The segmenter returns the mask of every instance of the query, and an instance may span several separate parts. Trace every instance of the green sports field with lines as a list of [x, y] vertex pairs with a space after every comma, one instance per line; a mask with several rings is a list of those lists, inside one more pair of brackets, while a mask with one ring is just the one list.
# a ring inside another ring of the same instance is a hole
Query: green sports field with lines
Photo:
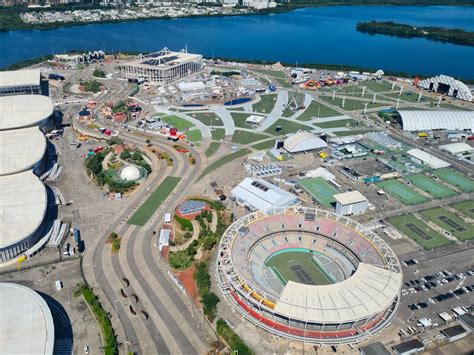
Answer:
[[411, 189], [399, 181], [395, 180], [389, 180], [381, 182], [375, 184], [404, 204], [409, 205], [417, 204], [429, 201], [426, 198], [415, 191]]
[[281, 282], [285, 285], [290, 281], [312, 285], [324, 285], [333, 284], [334, 282], [327, 274], [322, 267], [317, 264], [313, 257], [313, 252], [305, 249], [287, 249], [272, 255], [265, 261], [265, 265], [271, 269]]
[[468, 240], [474, 238], [474, 225], [466, 223], [460, 218], [454, 214], [444, 208], [439, 207], [434, 209], [425, 210], [420, 212], [423, 216], [447, 231], [460, 240]]
[[180, 177], [168, 176], [163, 181], [148, 198], [130, 218], [127, 223], [140, 226], [144, 225], [171, 193], [181, 179]]
[[416, 174], [414, 175], [406, 176], [406, 180], [410, 181], [414, 185], [432, 196], [436, 198], [444, 198], [456, 195], [456, 192], [445, 186], [439, 183], [427, 176], [422, 174]]
[[450, 244], [451, 242], [440, 234], [432, 229], [424, 223], [416, 218], [412, 215], [403, 215], [401, 216], [393, 217], [388, 219], [389, 223], [396, 227], [399, 230], [425, 249], [429, 250]]
[[462, 174], [453, 170], [446, 168], [440, 169], [433, 172], [433, 175], [437, 176], [441, 179], [454, 186], [459, 188], [465, 192], [474, 192], [474, 180], [473, 180]]
[[468, 200], [470, 201], [464, 201], [452, 204], [450, 206], [461, 212], [464, 215], [470, 218], [474, 219], [474, 201]]
[[317, 201], [322, 205], [327, 208], [332, 207], [332, 204], [335, 203], [334, 195], [339, 193], [336, 189], [323, 179], [319, 177], [316, 178], [306, 179], [298, 181], [298, 185], [309, 194]]

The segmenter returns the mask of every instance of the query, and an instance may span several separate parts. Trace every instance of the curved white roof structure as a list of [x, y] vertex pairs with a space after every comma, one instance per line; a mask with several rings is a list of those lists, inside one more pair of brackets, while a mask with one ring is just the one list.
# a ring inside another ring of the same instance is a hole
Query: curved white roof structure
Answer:
[[474, 111], [406, 111], [398, 111], [402, 120], [403, 130], [408, 131], [437, 130], [470, 130], [474, 132]]
[[132, 165], [128, 165], [121, 170], [120, 174], [120, 178], [124, 180], [130, 181], [134, 181], [139, 179], [141, 175], [140, 172], [140, 171], [136, 166]]
[[14, 95], [12, 96], [4, 96], [0, 97], [0, 130], [7, 130], [35, 126], [39, 125], [53, 114], [54, 106], [51, 98], [41, 95]]
[[40, 226], [44, 219], [47, 207], [47, 194], [45, 186], [34, 173], [30, 170], [21, 173], [10, 175], [0, 176], [0, 248], [5, 248], [20, 241], [34, 233]]
[[290, 153], [295, 153], [320, 149], [326, 148], [327, 146], [326, 142], [321, 139], [313, 134], [309, 132], [305, 131], [301, 131], [292, 135], [284, 141], [284, 148]]
[[1, 300], [0, 305], [0, 354], [53, 354], [55, 334], [52, 314], [45, 300], [35, 291], [27, 287], [12, 283], [6, 283], [0, 282], [0, 289]]
[[419, 149], [414, 148], [407, 151], [407, 154], [416, 159], [429, 166], [433, 169], [439, 169], [448, 167], [452, 164], [450, 164], [443, 160], [438, 158], [435, 156]]
[[6, 131], [0, 131], [0, 176], [12, 174], [24, 171], [30, 169], [44, 157], [47, 145], [46, 139], [43, 133], [36, 126], [22, 129]]
[[450, 96], [466, 101], [472, 101], [473, 95], [470, 89], [462, 82], [457, 80], [452, 77], [444, 75], [440, 75], [420, 81], [419, 86], [424, 89], [429, 90], [440, 93], [445, 93]]

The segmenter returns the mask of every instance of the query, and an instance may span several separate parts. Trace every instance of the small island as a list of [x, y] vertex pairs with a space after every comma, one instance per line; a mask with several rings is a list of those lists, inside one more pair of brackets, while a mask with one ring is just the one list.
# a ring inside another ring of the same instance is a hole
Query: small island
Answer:
[[359, 22], [356, 27], [357, 31], [372, 34], [381, 34], [404, 38], [425, 38], [434, 41], [438, 41], [460, 45], [470, 46], [474, 46], [474, 32], [470, 32], [460, 29], [455, 29], [439, 27], [415, 27], [410, 25], [397, 23], [390, 21], [383, 22], [373, 21], [368, 22]]

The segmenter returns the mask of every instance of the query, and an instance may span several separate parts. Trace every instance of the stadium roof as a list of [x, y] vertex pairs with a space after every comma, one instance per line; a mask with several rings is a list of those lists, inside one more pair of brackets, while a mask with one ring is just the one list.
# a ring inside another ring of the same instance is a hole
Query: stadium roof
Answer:
[[165, 47], [161, 50], [157, 52], [153, 53], [145, 54], [141, 54], [134, 58], [134, 60], [123, 64], [126, 65], [131, 65], [139, 67], [149, 68], [156, 67], [160, 67], [164, 68], [171, 67], [188, 62], [194, 60], [198, 60], [202, 59], [202, 55], [186, 53], [188, 52], [184, 49], [178, 52], [174, 52]]
[[12, 283], [8, 283], [0, 282], [0, 289], [1, 298], [0, 307], [0, 314], [2, 315], [0, 319], [0, 354], [53, 354], [55, 334], [52, 314], [45, 300], [35, 291], [27, 287]]
[[46, 139], [43, 133], [36, 127], [31, 127], [22, 129], [5, 131], [0, 131], [0, 176], [16, 173], [29, 169], [43, 158], [46, 151]]
[[309, 285], [289, 281], [276, 304], [275, 311], [291, 319], [296, 319], [313, 322], [318, 321], [323, 322], [352, 322], [357, 319], [366, 318], [384, 311], [389, 307], [398, 295], [402, 279], [402, 274], [365, 263], [360, 263], [356, 271], [352, 276], [341, 282], [329, 285]]
[[21, 173], [10, 175], [0, 176], [0, 215], [0, 249], [16, 243], [36, 231], [43, 221], [46, 212], [47, 204], [47, 192], [44, 184], [30, 170]]
[[356, 203], [363, 202], [367, 201], [367, 198], [358, 191], [349, 191], [351, 192], [339, 193], [341, 194], [336, 194], [333, 196], [336, 200], [338, 202], [342, 205], [348, 205]]
[[0, 87], [6, 87], [29, 86], [40, 85], [41, 77], [41, 73], [40, 69], [23, 69], [25, 70], [7, 71], [0, 71]]
[[398, 111], [402, 120], [403, 130], [408, 131], [439, 130], [437, 129], [446, 130], [469, 130], [474, 131], [474, 111]]
[[455, 143], [443, 145], [439, 146], [439, 149], [447, 152], [453, 155], [455, 155], [474, 151], [474, 148], [469, 145], [470, 144], [463, 143], [457, 142], [459, 143]]
[[28, 127], [38, 125], [53, 114], [54, 108], [52, 100], [48, 97], [41, 95], [15, 95], [11, 96], [4, 96], [0, 97], [0, 130], [5, 130]]
[[305, 131], [300, 132], [296, 133], [287, 138], [284, 142], [284, 147], [287, 151], [291, 153], [295, 153], [313, 150], [318, 149], [326, 148], [327, 146], [326, 142], [321, 139], [313, 134], [309, 132]]
[[298, 197], [262, 179], [255, 179], [247, 177], [232, 190], [231, 194], [241, 203], [243, 203], [250, 208], [256, 210], [262, 210], [274, 207], [290, 206], [299, 203]]
[[428, 165], [433, 169], [438, 169], [448, 167], [451, 165], [445, 161], [440, 159], [433, 155], [419, 149], [412, 149], [407, 151], [407, 154], [427, 165]]
[[427, 90], [432, 90], [436, 92], [445, 93], [450, 96], [452, 96], [462, 100], [468, 101], [472, 101], [473, 95], [469, 87], [462, 82], [451, 77], [446, 75], [440, 75], [429, 78], [420, 81], [419, 86], [420, 87]]

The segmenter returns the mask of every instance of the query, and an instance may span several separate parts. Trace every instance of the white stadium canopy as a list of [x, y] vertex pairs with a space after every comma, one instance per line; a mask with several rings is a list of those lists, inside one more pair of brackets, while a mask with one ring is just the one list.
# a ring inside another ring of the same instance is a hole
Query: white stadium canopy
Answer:
[[296, 133], [287, 138], [284, 142], [284, 148], [290, 153], [295, 153], [314, 150], [318, 149], [322, 149], [327, 147], [327, 143], [320, 138], [313, 134], [309, 132], [305, 131], [300, 132]]
[[428, 165], [429, 166], [433, 169], [439, 169], [443, 168], [448, 167], [451, 165], [445, 161], [440, 159], [433, 155], [419, 149], [412, 149], [407, 151], [407, 154], [411, 156], [413, 158], [420, 161], [424, 164]]
[[453, 97], [466, 101], [472, 101], [473, 95], [469, 87], [462, 82], [453, 78], [449, 76], [443, 75], [439, 75], [420, 81], [419, 87], [427, 90], [431, 90], [438, 93], [446, 94]]
[[0, 97], [0, 130], [5, 130], [21, 128], [39, 125], [53, 114], [54, 110], [54, 106], [51, 98], [41, 95], [15, 95], [11, 96], [4, 96]]
[[408, 131], [439, 130], [469, 130], [474, 131], [474, 111], [398, 111], [402, 120], [403, 130]]

